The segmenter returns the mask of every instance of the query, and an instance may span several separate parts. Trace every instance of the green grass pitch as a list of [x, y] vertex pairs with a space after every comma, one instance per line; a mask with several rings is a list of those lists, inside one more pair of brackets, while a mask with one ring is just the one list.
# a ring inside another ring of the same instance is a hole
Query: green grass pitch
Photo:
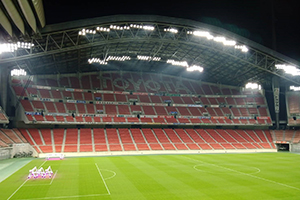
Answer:
[[[285, 199], [289, 200], [300, 199], [300, 155], [289, 153], [251, 153], [247, 154], [209, 154], [175, 155], [120, 156], [100, 157], [67, 158], [55, 161], [46, 161], [42, 159], [36, 159], [27, 164], [4, 181], [0, 183], [0, 200], [23, 200], [70, 199], [75, 200], [118, 199], [138, 200], [147, 199], [198, 199], [208, 200], [213, 199], [221, 200], [228, 199], [248, 200], [267, 199]], [[50, 165], [56, 174], [54, 178], [50, 179], [27, 180], [28, 170], [36, 166], [42, 166], [46, 168]]]

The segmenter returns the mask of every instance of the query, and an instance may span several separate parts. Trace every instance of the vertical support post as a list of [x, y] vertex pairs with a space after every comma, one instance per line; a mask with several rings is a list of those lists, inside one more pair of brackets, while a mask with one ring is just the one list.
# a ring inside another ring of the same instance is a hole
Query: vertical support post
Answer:
[[272, 79], [272, 86], [274, 101], [274, 105], [276, 120], [275, 118], [276, 129], [279, 129], [279, 120], [280, 106], [279, 99], [280, 89], [279, 84], [280, 86], [279, 79], [277, 76], [274, 76]]
[[9, 71], [8, 69], [4, 67], [0, 67], [0, 101], [3, 109], [7, 114], [8, 104], [7, 106], [8, 88], [9, 75]]

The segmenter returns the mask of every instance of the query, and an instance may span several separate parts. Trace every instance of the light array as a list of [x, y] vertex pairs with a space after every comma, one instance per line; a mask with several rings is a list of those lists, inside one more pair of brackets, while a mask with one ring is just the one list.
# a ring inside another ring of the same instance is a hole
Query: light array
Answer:
[[189, 67], [188, 63], [186, 62], [188, 61], [177, 61], [169, 59], [168, 58], [167, 63], [169, 63], [173, 65], [185, 67]]
[[256, 89], [261, 90], [261, 85], [260, 85], [256, 83], [255, 83], [250, 82], [246, 84], [245, 87], [247, 89]]
[[165, 28], [164, 30], [165, 32], [178, 33], [178, 30], [173, 28], [169, 28], [167, 29]]
[[153, 57], [149, 56], [137, 55], [137, 59], [141, 60], [150, 61], [150, 60], [155, 61], [160, 61], [161, 59], [161, 57]]
[[130, 27], [133, 28], [140, 29], [149, 30], [153, 31], [155, 29], [154, 26], [146, 25], [131, 24], [130, 23]]
[[188, 66], [187, 71], [196, 71], [203, 72], [204, 68], [203, 70], [203, 67], [195, 65], [193, 65], [189, 67]]
[[96, 30], [87, 29], [83, 29], [77, 33], [80, 35], [92, 34], [96, 34]]
[[298, 86], [290, 86], [290, 90], [296, 91], [300, 91], [300, 87]]
[[88, 59], [89, 64], [96, 63], [98, 63], [102, 65], [107, 65], [107, 62], [104, 60], [99, 59], [101, 58], [90, 58], [92, 59]]
[[243, 52], [248, 52], [248, 48], [244, 45], [235, 45], [235, 48], [238, 49], [239, 49]]
[[32, 43], [20, 42], [16, 42], [18, 43], [8, 43], [0, 44], [0, 54], [4, 52], [13, 52], [19, 49], [19, 48], [28, 49], [29, 49], [35, 45]]
[[225, 37], [221, 36], [216, 36], [216, 37], [210, 34], [209, 32], [205, 31], [187, 31], [187, 35], [188, 34], [194, 35], [199, 37], [203, 37], [209, 40], [213, 40], [213, 41], [221, 43], [226, 46], [233, 46], [237, 49], [239, 49], [243, 52], [248, 52], [248, 48], [244, 45], [237, 45], [236, 46], [237, 42], [233, 40], [227, 40]]
[[26, 76], [27, 74], [27, 72], [23, 69], [14, 69], [12, 70], [11, 71], [11, 76]]
[[109, 28], [101, 27], [97, 27], [96, 30], [102, 32], [110, 32], [110, 29]]
[[109, 56], [104, 60], [107, 61], [111, 61], [109, 60], [116, 61], [125, 61], [130, 60], [132, 59], [128, 56]]
[[300, 74], [300, 69], [294, 66], [290, 65], [281, 64], [277, 64], [274, 66], [278, 69], [281, 69], [285, 71], [285, 73], [290, 74], [294, 76], [299, 76]]
[[128, 30], [131, 28], [128, 26], [122, 26], [110, 25], [110, 29], [119, 30]]

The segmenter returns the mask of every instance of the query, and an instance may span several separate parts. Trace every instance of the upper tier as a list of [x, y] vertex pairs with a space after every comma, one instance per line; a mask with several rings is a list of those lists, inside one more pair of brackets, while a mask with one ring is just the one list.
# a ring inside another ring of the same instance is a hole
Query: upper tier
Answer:
[[[270, 119], [267, 104], [262, 92], [253, 90], [242, 90], [241, 88], [229, 86], [222, 86], [185, 79], [166, 75], [147, 73], [121, 72], [103, 72], [97, 73], [81, 74], [79, 77], [74, 75], [59, 76], [35, 76], [32, 80], [28, 81], [28, 77], [22, 78], [12, 78], [12, 85], [13, 92], [20, 100], [26, 115], [46, 115], [32, 117], [28, 116], [24, 119], [25, 123], [36, 120], [36, 121], [46, 123], [107, 123], [114, 122], [119, 123], [142, 124], [146, 123], [181, 124], [197, 124], [201, 123], [230, 125], [235, 124], [259, 124], [268, 125], [272, 123]], [[172, 120], [140, 120], [140, 118], [176, 118]], [[124, 117], [129, 119], [116, 120], [110, 119], [98, 119], [100, 117]], [[64, 116], [63, 119], [52, 118], [46, 117], [50, 115], [53, 116]], [[192, 122], [188, 118], [195, 118], [206, 119]], [[99, 117], [96, 119], [81, 119], [87, 115], [90, 117]], [[179, 120], [179, 118], [187, 118], [187, 120]]]

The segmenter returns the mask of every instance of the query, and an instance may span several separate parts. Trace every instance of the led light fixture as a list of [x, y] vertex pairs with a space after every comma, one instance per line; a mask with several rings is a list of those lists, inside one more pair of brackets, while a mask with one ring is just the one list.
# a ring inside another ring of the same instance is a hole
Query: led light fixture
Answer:
[[156, 28], [153, 27], [155, 26], [145, 25], [131, 24], [130, 25], [131, 28], [140, 29], [148, 30], [152, 31]]
[[98, 63], [102, 65], [107, 65], [107, 62], [104, 60], [99, 59], [101, 58], [90, 58], [92, 59], [88, 59], [89, 64], [96, 63]]
[[169, 63], [173, 65], [185, 67], [189, 67], [188, 63], [186, 62], [188, 61], [177, 61], [169, 59], [168, 58], [167, 63]]
[[128, 26], [122, 26], [110, 25], [110, 29], [119, 30], [128, 30], [131, 28]]
[[92, 34], [96, 34], [96, 30], [88, 29], [83, 29], [77, 33], [80, 35]]
[[247, 89], [256, 89], [261, 90], [261, 85], [260, 85], [256, 83], [255, 83], [250, 82], [246, 84], [245, 87]]
[[188, 66], [187, 71], [196, 71], [203, 72], [204, 68], [203, 70], [203, 67], [195, 65], [193, 65], [189, 67]]
[[296, 91], [300, 91], [300, 87], [298, 86], [290, 86], [290, 90]]
[[14, 69], [12, 70], [11, 71], [11, 76], [26, 76], [27, 74], [27, 72], [23, 69]]
[[18, 42], [16, 43], [8, 43], [0, 44], [0, 54], [6, 52], [13, 52], [19, 49], [29, 49], [35, 45], [32, 43], [22, 42]]
[[294, 76], [299, 76], [300, 74], [300, 69], [294, 66], [290, 65], [281, 64], [277, 64], [274, 66], [278, 69], [281, 69], [285, 71], [285, 73], [290, 74]]
[[137, 59], [139, 60], [152, 61], [150, 60], [155, 61], [160, 61], [161, 59], [161, 57], [153, 57], [149, 56], [137, 55]]
[[128, 56], [109, 56], [104, 60], [107, 61], [125, 61], [130, 60], [132, 59]]
[[100, 27], [96, 27], [96, 30], [102, 32], [110, 32], [110, 28]]
[[178, 33], [178, 30], [173, 28], [169, 28], [167, 29], [165, 28], [164, 30], [165, 32]]

